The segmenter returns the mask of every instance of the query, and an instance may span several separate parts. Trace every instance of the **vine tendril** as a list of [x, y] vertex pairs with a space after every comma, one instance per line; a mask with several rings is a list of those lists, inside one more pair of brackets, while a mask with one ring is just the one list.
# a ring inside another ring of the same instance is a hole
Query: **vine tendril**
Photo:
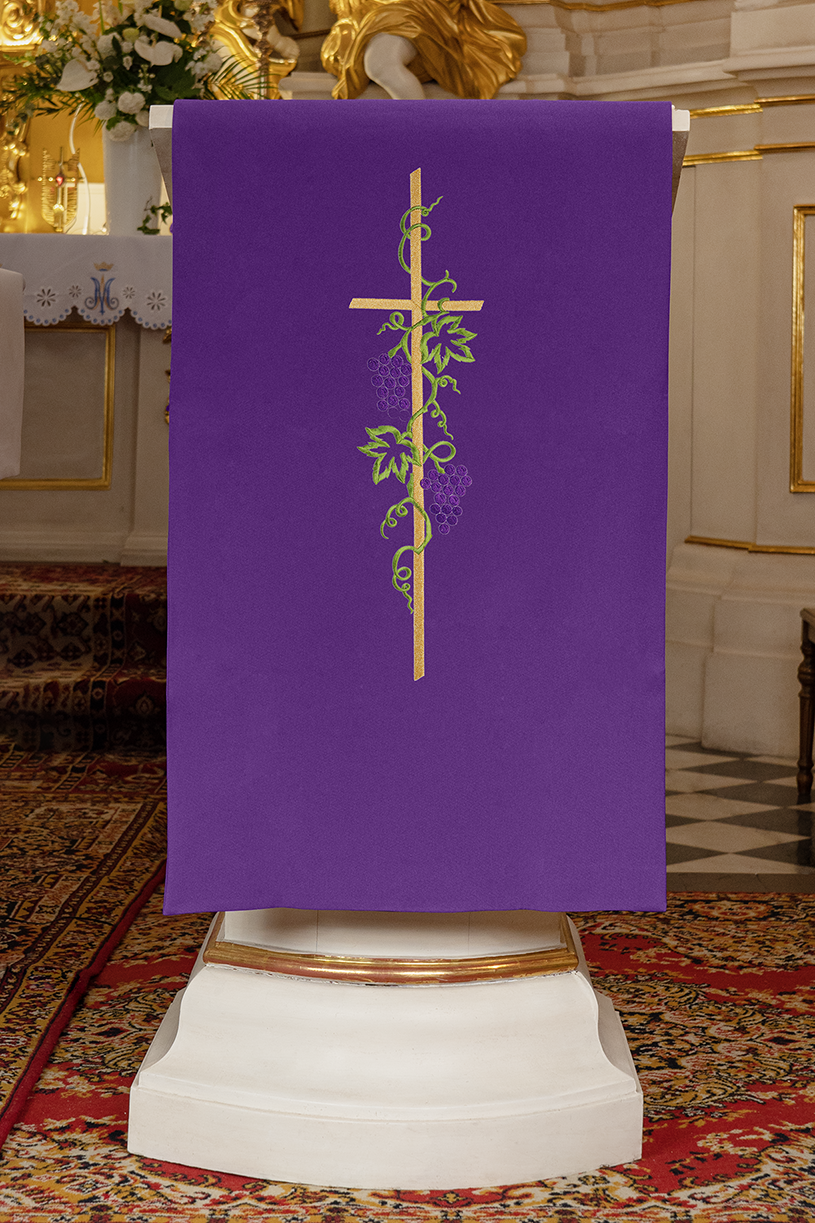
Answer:
[[[387, 540], [386, 529], [392, 529], [413, 510], [421, 516], [424, 524], [424, 536], [421, 543], [399, 546], [392, 558], [392, 585], [406, 600], [410, 615], [414, 612], [412, 586], [414, 578], [414, 565], [400, 563], [408, 552], [416, 556], [424, 552], [433, 535], [431, 517], [414, 496], [414, 470], [418, 465], [423, 472], [429, 462], [438, 474], [458, 453], [447, 425], [447, 415], [438, 402], [439, 390], [449, 387], [460, 395], [456, 378], [441, 371], [450, 358], [449, 353], [441, 353], [438, 345], [430, 352], [428, 340], [440, 336], [442, 329], [450, 320], [462, 321], [450, 308], [450, 299], [457, 291], [457, 283], [445, 269], [444, 276], [435, 281], [422, 277], [421, 282], [425, 289], [421, 299], [421, 318], [415, 322], [406, 322], [404, 311], [393, 310], [376, 334], [390, 330], [402, 333], [398, 342], [387, 354], [392, 360], [400, 350], [411, 364], [410, 339], [418, 329], [420, 364], [429, 387], [420, 408], [412, 414], [395, 442], [410, 452], [410, 466], [400, 466], [392, 460], [388, 474], [395, 474], [405, 485], [407, 495], [389, 507], [380, 525], [380, 535]], [[406, 244], [416, 230], [422, 243], [431, 237], [431, 228], [424, 220], [444, 197], [440, 196], [432, 204], [419, 206], [421, 220], [410, 223], [415, 207], [408, 208], [400, 218], [399, 264], [410, 275], [411, 269], [404, 256]], [[445, 435], [418, 455], [411, 438], [411, 431], [416, 420], [427, 412]], [[438, 297], [438, 309], [430, 311], [427, 304], [443, 285], [450, 285], [450, 292]], [[474, 334], [465, 332], [458, 344], [465, 354], [455, 359], [472, 361], [472, 356], [464, 344]], [[368, 454], [376, 454], [385, 449], [386, 443], [377, 442], [358, 448]], [[396, 429], [367, 430], [371, 436], [396, 432]], [[434, 360], [438, 373], [428, 367]]]

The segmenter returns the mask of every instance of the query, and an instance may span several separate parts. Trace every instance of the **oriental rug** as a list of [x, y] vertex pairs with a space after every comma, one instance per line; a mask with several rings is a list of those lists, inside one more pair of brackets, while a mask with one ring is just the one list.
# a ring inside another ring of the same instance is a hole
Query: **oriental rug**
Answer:
[[103, 750], [112, 749], [163, 750], [165, 736], [166, 684], [166, 571], [162, 568], [80, 564], [4, 564], [0, 565], [0, 733], [26, 750]]
[[164, 761], [153, 756], [61, 753], [27, 753], [8, 745], [0, 747], [0, 1108], [0, 1143], [5, 1137], [91, 977], [98, 972], [162, 874], [165, 848]]
[[643, 1158], [635, 1164], [557, 1180], [474, 1190], [453, 1186], [442, 1192], [359, 1191], [281, 1184], [202, 1171], [134, 1157], [126, 1151], [127, 1089], [167, 1005], [183, 983], [206, 928], [208, 917], [163, 917], [159, 895], [152, 897], [94, 984], [66, 1030], [0, 1159], [0, 1221], [8, 1223], [257, 1223], [533, 1223], [810, 1223], [815, 1213], [815, 1137], [811, 1131], [815, 1088], [812, 1031], [815, 967], [810, 935], [815, 899], [812, 895], [683, 893], [669, 897], [668, 915], [631, 913], [577, 915], [596, 986], [611, 995], [623, 1019], [644, 1089], [646, 1118]]

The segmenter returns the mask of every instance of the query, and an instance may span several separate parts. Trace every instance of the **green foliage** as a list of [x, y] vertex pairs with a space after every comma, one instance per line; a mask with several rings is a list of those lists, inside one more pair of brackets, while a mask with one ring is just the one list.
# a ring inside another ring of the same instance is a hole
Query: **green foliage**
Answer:
[[172, 216], [172, 207], [168, 202], [161, 205], [151, 205], [148, 209], [144, 220], [141, 225], [137, 227], [140, 232], [150, 235], [155, 235], [160, 233], [161, 224], [169, 220]]
[[372, 478], [376, 485], [393, 474], [402, 484], [406, 482], [409, 469], [413, 464], [421, 461], [409, 433], [404, 433], [396, 427], [389, 425], [365, 429], [371, 440], [367, 445], [358, 447], [361, 452], [374, 459]]
[[[404, 431], [392, 426], [366, 428], [370, 441], [357, 449], [374, 460], [372, 476], [375, 485], [392, 476], [406, 486], [406, 496], [390, 507], [380, 526], [380, 533], [387, 539], [386, 528], [392, 528], [413, 509], [421, 514], [425, 525], [423, 543], [399, 547], [392, 559], [392, 584], [405, 598], [412, 615], [412, 567], [400, 563], [407, 553], [418, 554], [424, 551], [432, 537], [431, 519], [413, 495], [413, 468], [431, 463], [439, 470], [455, 456], [456, 449], [447, 426], [447, 415], [438, 403], [439, 390], [449, 388], [459, 395], [456, 378], [443, 372], [451, 360], [462, 363], [472, 363], [474, 358], [469, 344], [477, 335], [462, 326], [462, 316], [445, 309], [428, 310], [428, 301], [437, 300], [441, 308], [456, 291], [457, 285], [446, 272], [440, 280], [432, 281], [423, 278], [422, 317], [418, 323], [406, 322], [403, 312], [393, 311], [377, 334], [387, 331], [402, 332], [399, 341], [389, 352], [391, 359], [400, 351], [411, 361], [411, 340], [414, 330], [420, 331], [419, 348], [423, 378], [429, 385], [427, 396], [418, 411], [412, 415]], [[417, 417], [429, 413], [445, 436], [419, 455], [411, 438], [411, 427]], [[408, 274], [411, 270], [404, 257], [405, 248], [413, 230], [418, 229], [422, 243], [431, 236], [431, 227], [422, 221], [410, 224], [411, 208], [403, 214], [400, 224], [401, 236], [398, 251], [399, 263]], [[421, 208], [421, 217], [426, 217], [440, 201], [440, 197], [432, 204]], [[435, 297], [442, 285], [450, 285], [449, 292]]]
[[[470, 362], [474, 360], [467, 342], [475, 338], [475, 333], [461, 327], [462, 316], [438, 312], [431, 317], [431, 335], [422, 334], [422, 358], [424, 364], [432, 360], [438, 373], [442, 372], [451, 359], [462, 362]], [[434, 337], [439, 337], [439, 342], [432, 346], [430, 341]]]

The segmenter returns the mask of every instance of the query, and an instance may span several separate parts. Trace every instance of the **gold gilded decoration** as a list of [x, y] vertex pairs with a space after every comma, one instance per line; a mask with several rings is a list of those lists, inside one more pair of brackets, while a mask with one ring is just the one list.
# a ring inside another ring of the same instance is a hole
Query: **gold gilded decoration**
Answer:
[[[424, 490], [421, 484], [425, 454], [423, 433], [424, 401], [422, 355], [423, 288], [421, 239], [422, 209], [421, 168], [410, 174], [410, 270], [411, 298], [406, 300], [371, 298], [352, 298], [349, 309], [411, 310], [411, 358], [412, 414], [411, 438], [415, 454], [421, 460], [413, 465], [412, 493], [415, 503], [413, 513], [413, 645], [414, 681], [425, 675], [425, 553]], [[426, 303], [429, 310], [451, 309], [480, 311], [484, 301], [453, 301], [442, 298]]]
[[437, 985], [470, 983], [577, 971], [579, 962], [568, 919], [562, 914], [560, 918], [560, 947], [500, 955], [423, 959], [385, 957], [352, 957], [269, 949], [219, 940], [225, 916], [221, 912], [216, 920], [203, 953], [204, 964], [222, 965], [295, 976], [369, 985]]
[[368, 44], [376, 34], [399, 35], [411, 43], [417, 53], [407, 66], [420, 82], [434, 80], [445, 89], [461, 98], [494, 98], [500, 87], [517, 76], [526, 47], [526, 35], [514, 19], [491, 0], [331, 0], [331, 6], [338, 19], [323, 45], [321, 55], [323, 67], [339, 79], [332, 93], [335, 98], [357, 98], [370, 82], [363, 63]]
[[792, 324], [790, 456], [790, 492], [815, 492], [815, 481], [805, 480], [803, 475], [804, 388], [805, 292], [806, 217], [815, 215], [815, 205], [798, 205], [793, 210]]
[[72, 321], [70, 325], [56, 324], [49, 327], [39, 327], [27, 322], [25, 328], [53, 333], [101, 331], [105, 333], [105, 353], [103, 419], [103, 455], [102, 472], [99, 477], [81, 478], [22, 478], [16, 477], [0, 480], [0, 490], [108, 490], [111, 485], [113, 446], [115, 355], [116, 324], [100, 328], [94, 324]]
[[685, 4], [690, 0], [612, 0], [608, 3], [595, 4], [581, 0], [514, 0], [518, 3], [529, 4], [544, 4], [567, 11], [598, 12], [608, 12], [636, 8], [664, 7], [680, 3]]
[[727, 162], [753, 161], [762, 159], [762, 153], [755, 148], [748, 150], [741, 150], [687, 155], [683, 160], [683, 166], [687, 167], [699, 165]]
[[22, 178], [20, 164], [22, 158], [29, 152], [25, 137], [29, 122], [7, 116], [6, 129], [0, 141], [0, 200], [5, 202], [8, 219], [4, 228], [14, 229], [20, 221], [28, 185]]
[[690, 118], [731, 116], [749, 113], [760, 113], [764, 107], [758, 102], [743, 104], [724, 105], [716, 107], [709, 107], [689, 110]]
[[773, 143], [757, 144], [754, 148], [761, 153], [778, 153], [802, 151], [815, 149], [815, 141], [801, 141], [797, 142]]
[[815, 555], [815, 547], [804, 546], [770, 545], [762, 545], [747, 541], [690, 535], [685, 539], [685, 543], [716, 547], [733, 548], [755, 553], [802, 555]]
[[296, 65], [299, 52], [295, 43], [289, 37], [280, 34], [275, 21], [275, 13], [283, 11], [297, 30], [302, 23], [304, 0], [261, 0], [251, 5], [241, 0], [224, 0], [215, 11], [214, 22], [209, 32], [210, 38], [226, 48], [246, 75], [246, 81], [242, 76], [237, 84], [249, 84], [250, 90], [260, 98], [280, 98], [279, 81], [291, 72]]
[[799, 141], [780, 143], [761, 143], [748, 150], [739, 150], [687, 155], [683, 161], [683, 166], [687, 167], [714, 163], [761, 160], [765, 155], [772, 154], [802, 152], [815, 150], [815, 141]]
[[796, 94], [771, 97], [759, 97], [753, 103], [726, 105], [689, 110], [691, 118], [726, 116], [750, 113], [761, 113], [766, 107], [807, 104], [815, 104], [815, 94]]
[[76, 218], [77, 206], [77, 190], [79, 178], [79, 153], [72, 154], [69, 158], [65, 158], [62, 147], [56, 159], [44, 149], [42, 174], [39, 179], [41, 186], [41, 206], [43, 218], [59, 234], [70, 228]]
[[35, 45], [40, 37], [36, 18], [43, 10], [43, 5], [26, 3], [21, 0], [0, 0], [0, 51], [11, 51]]
[[787, 105], [810, 104], [815, 103], [815, 95], [811, 94], [797, 94], [795, 95], [786, 95], [770, 97], [765, 97], [756, 99], [756, 103], [763, 108], [773, 106]]

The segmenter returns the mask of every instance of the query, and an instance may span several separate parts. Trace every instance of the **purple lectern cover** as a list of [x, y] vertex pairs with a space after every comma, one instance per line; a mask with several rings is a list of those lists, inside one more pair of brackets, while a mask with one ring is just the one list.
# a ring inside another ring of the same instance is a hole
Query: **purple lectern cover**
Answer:
[[171, 463], [168, 911], [284, 907], [369, 910], [658, 909], [664, 908], [663, 617], [672, 108], [665, 102], [179, 102], [173, 111], [175, 242]]

